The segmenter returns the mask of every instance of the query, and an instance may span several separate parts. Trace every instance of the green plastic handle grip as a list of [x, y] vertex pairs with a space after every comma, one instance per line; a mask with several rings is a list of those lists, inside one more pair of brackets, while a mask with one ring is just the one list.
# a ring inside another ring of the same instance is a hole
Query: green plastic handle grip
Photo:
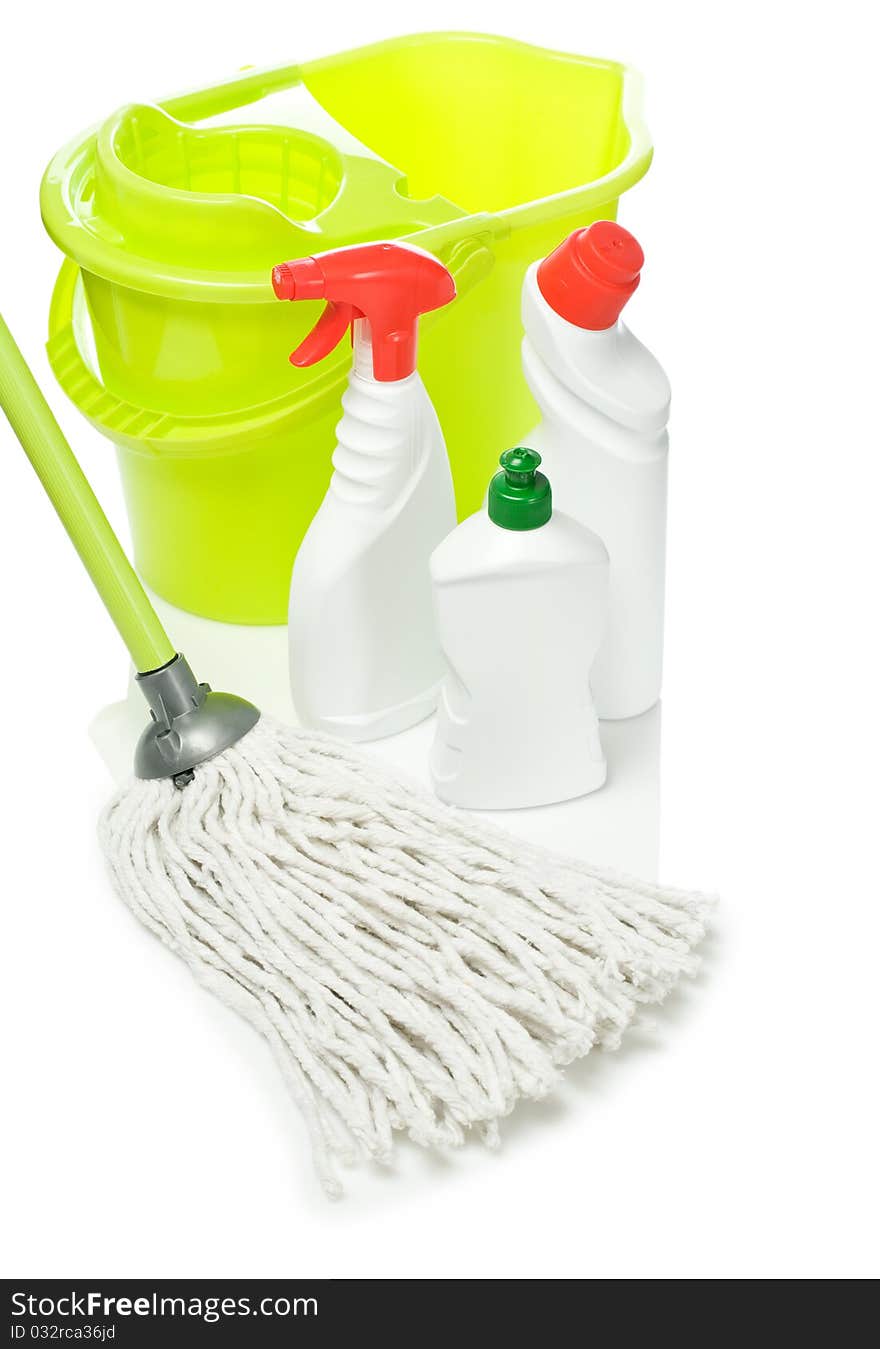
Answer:
[[138, 673], [154, 671], [174, 659], [176, 652], [26, 362], [0, 314], [0, 404], [45, 489], [130, 654]]

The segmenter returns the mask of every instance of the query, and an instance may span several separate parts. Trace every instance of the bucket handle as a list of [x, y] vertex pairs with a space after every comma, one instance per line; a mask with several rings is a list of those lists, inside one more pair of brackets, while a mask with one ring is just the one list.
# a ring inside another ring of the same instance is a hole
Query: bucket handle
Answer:
[[[50, 308], [47, 354], [53, 374], [65, 394], [87, 419], [110, 438], [136, 442], [140, 451], [149, 450], [150, 442], [170, 440], [192, 430], [202, 419], [182, 418], [137, 406], [115, 395], [104, 386], [85, 362], [76, 339], [73, 320], [74, 300], [80, 269], [72, 259], [65, 257], [54, 288]], [[438, 239], [433, 250], [454, 277], [458, 299], [462, 298], [486, 276], [495, 262], [489, 236], [480, 234], [450, 240]], [[424, 321], [436, 320], [437, 315], [428, 315]]]
[[[495, 255], [491, 246], [492, 234], [488, 231], [477, 235], [469, 234], [445, 245], [439, 242], [433, 251], [451, 274], [455, 283], [457, 300], [461, 299], [488, 275], [494, 265]], [[442, 311], [438, 310], [434, 316], [429, 315], [422, 319], [437, 318]], [[419, 246], [430, 246], [430, 237]]]
[[49, 336], [46, 346], [50, 366], [58, 383], [71, 402], [91, 421], [109, 434], [142, 439], [157, 439], [170, 433], [177, 421], [173, 417], [138, 407], [114, 395], [105, 388], [88, 367], [79, 350], [74, 331], [73, 316], [74, 295], [79, 276], [79, 267], [68, 257], [62, 264], [52, 295], [49, 320]]

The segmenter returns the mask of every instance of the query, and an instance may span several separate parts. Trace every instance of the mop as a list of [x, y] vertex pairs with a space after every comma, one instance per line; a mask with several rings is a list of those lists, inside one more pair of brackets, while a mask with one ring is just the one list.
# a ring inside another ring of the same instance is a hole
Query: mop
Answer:
[[386, 770], [365, 752], [316, 732], [283, 726], [243, 700], [197, 683], [183, 656], [174, 649], [8, 329], [0, 318], [0, 401], [130, 653], [152, 716], [136, 750], [134, 776], [111, 800], [100, 821], [100, 840], [117, 893], [142, 922], [187, 963], [197, 980], [252, 1023], [268, 1041], [307, 1123], [318, 1173], [329, 1195], [340, 1193], [338, 1164], [367, 1158], [388, 1161], [395, 1130], [430, 1148], [460, 1145], [470, 1132], [496, 1143], [499, 1122], [520, 1100], [548, 1093], [565, 1066], [594, 1047], [615, 1048], [642, 1004], [659, 1003], [681, 975], [693, 974], [711, 903], [707, 896], [647, 884], [539, 849], [452, 808]]

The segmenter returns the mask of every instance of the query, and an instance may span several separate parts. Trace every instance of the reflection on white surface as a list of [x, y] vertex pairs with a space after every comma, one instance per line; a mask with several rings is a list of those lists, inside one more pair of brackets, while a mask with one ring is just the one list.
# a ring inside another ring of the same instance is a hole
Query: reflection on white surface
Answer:
[[[627, 721], [602, 723], [602, 739], [609, 767], [606, 786], [589, 796], [552, 806], [504, 812], [477, 812], [493, 822], [544, 846], [575, 855], [593, 863], [656, 879], [659, 855], [661, 710], [659, 705], [646, 714]], [[297, 724], [288, 686], [287, 627], [250, 627], [218, 623], [179, 611], [157, 597], [151, 597], [177, 648], [184, 651], [198, 679], [205, 679], [216, 689], [237, 693], [287, 724]], [[116, 782], [123, 782], [130, 774], [135, 745], [146, 720], [146, 705], [132, 678], [126, 698], [100, 712], [90, 727], [92, 739]], [[429, 787], [427, 757], [433, 734], [432, 718], [401, 734], [362, 748], [400, 769], [402, 774]]]

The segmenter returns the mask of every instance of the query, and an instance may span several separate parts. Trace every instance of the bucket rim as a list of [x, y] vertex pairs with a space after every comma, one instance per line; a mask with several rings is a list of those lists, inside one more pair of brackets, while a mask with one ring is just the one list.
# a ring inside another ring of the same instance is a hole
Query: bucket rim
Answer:
[[[197, 98], [225, 85], [270, 88], [283, 74], [287, 83], [299, 73], [318, 71], [358, 56], [452, 40], [526, 50], [572, 64], [618, 73], [621, 80], [620, 119], [629, 143], [619, 163], [603, 175], [586, 183], [496, 212], [464, 214], [439, 226], [428, 226], [401, 237], [430, 248], [436, 230], [449, 241], [465, 239], [477, 228], [502, 238], [514, 231], [614, 201], [644, 176], [650, 166], [653, 150], [644, 114], [644, 80], [637, 70], [619, 61], [562, 51], [499, 35], [453, 30], [406, 35], [349, 49], [299, 65], [275, 67], [248, 73], [247, 77], [159, 101], [155, 106], [177, 119], [197, 110]], [[70, 190], [73, 180], [81, 181], [93, 165], [101, 132], [123, 111], [117, 108], [110, 116], [65, 144], [54, 156], [44, 174], [40, 189], [40, 207], [44, 228], [61, 251], [82, 269], [111, 283], [165, 299], [232, 304], [270, 304], [275, 300], [267, 270], [222, 272], [175, 265], [128, 252], [88, 228], [79, 216]]]

